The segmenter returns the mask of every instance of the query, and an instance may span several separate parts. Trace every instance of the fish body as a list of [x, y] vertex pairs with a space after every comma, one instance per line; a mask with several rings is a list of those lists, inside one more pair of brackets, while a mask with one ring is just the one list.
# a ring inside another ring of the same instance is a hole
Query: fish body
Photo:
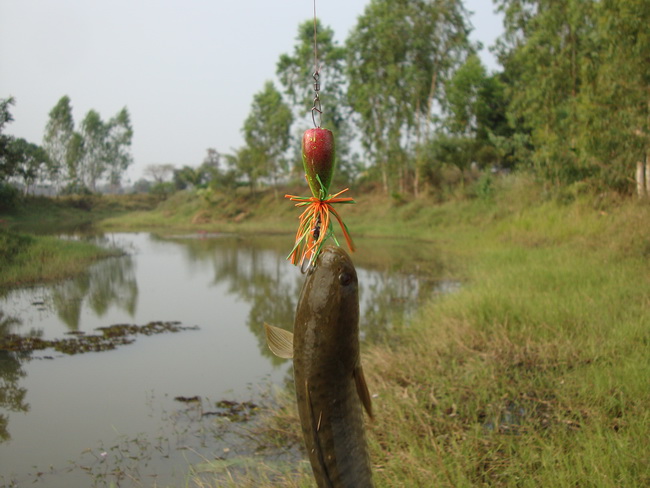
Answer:
[[304, 283], [296, 311], [293, 336], [287, 331], [266, 325], [267, 337], [271, 351], [283, 357], [293, 357], [296, 395], [303, 436], [316, 481], [320, 488], [368, 488], [373, 486], [371, 469], [364, 428], [363, 407], [372, 416], [370, 398], [360, 362], [358, 321], [359, 317], [358, 285], [356, 271], [347, 253], [339, 247], [329, 246], [322, 251]]

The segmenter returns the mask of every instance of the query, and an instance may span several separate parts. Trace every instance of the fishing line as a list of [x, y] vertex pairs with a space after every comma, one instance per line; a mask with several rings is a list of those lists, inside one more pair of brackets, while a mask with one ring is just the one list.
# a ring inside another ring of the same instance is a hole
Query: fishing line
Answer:
[[[305, 130], [302, 139], [302, 160], [306, 179], [313, 196], [308, 197], [286, 194], [285, 198], [295, 202], [295, 207], [303, 207], [303, 211], [299, 217], [299, 225], [296, 233], [294, 246], [287, 258], [295, 265], [299, 265], [303, 273], [312, 269], [328, 238], [332, 238], [336, 246], [340, 245], [333, 232], [334, 222], [338, 222], [350, 250], [354, 252], [354, 246], [347, 227], [333, 205], [338, 204], [355, 203], [351, 197], [340, 197], [348, 188], [332, 195], [329, 191], [335, 167], [336, 159], [334, 136], [332, 131], [321, 127], [322, 121], [322, 108], [319, 94], [320, 88], [320, 69], [318, 47], [318, 20], [316, 14], [316, 0], [313, 0], [314, 54], [313, 88], [315, 93], [311, 111], [314, 128]], [[309, 61], [307, 56], [307, 66]]]
[[[317, 24], [316, 9], [316, 0], [313, 0], [313, 15], [314, 37], [314, 68], [313, 79], [314, 81], [313, 86], [315, 94], [311, 111], [312, 115], [312, 120], [315, 127], [320, 128], [322, 124], [322, 108], [319, 94], [320, 88], [320, 84], [319, 80], [320, 76], [320, 68], [318, 60]], [[318, 114], [318, 124], [316, 121], [316, 114]]]

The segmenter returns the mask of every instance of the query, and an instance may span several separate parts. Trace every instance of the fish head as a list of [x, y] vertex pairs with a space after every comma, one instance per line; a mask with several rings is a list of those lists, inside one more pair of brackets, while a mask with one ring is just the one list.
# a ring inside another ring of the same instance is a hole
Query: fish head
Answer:
[[310, 270], [304, 288], [306, 301], [311, 310], [316, 313], [331, 313], [333, 307], [346, 309], [349, 313], [350, 306], [358, 308], [358, 280], [356, 270], [349, 255], [340, 246], [327, 246], [321, 252], [315, 264]]
[[356, 270], [350, 257], [341, 247], [327, 246], [321, 252], [306, 278], [298, 304], [294, 332], [301, 336], [300, 342], [303, 342], [302, 336], [306, 336], [304, 342], [312, 346], [323, 354], [345, 354], [348, 348], [355, 348], [353, 356], [358, 356], [358, 326], [359, 314], [358, 281]]

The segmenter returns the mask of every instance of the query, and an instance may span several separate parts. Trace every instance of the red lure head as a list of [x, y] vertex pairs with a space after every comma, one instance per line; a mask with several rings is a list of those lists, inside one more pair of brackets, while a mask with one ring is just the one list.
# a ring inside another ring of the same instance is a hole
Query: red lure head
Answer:
[[332, 181], [336, 162], [335, 157], [335, 146], [333, 134], [330, 130], [321, 128], [313, 128], [305, 131], [302, 140], [302, 154], [303, 164], [307, 181], [314, 197], [318, 199], [325, 199]]

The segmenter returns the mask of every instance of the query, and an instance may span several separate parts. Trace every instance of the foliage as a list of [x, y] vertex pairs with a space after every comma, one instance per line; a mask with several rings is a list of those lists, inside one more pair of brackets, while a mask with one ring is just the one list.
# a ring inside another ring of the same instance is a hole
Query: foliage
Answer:
[[83, 143], [82, 157], [78, 162], [78, 167], [76, 168], [77, 180], [80, 184], [87, 184], [93, 191], [97, 180], [105, 170], [106, 150], [105, 144], [106, 132], [106, 128], [98, 112], [94, 110], [90, 110], [86, 115], [81, 124], [81, 136]]
[[406, 188], [407, 181], [414, 179], [414, 186], [418, 185], [418, 174], [406, 152], [413, 139], [420, 143], [431, 129], [435, 102], [440, 103], [444, 98], [443, 84], [472, 49], [468, 40], [467, 15], [460, 1], [436, 2], [408, 0], [397, 1], [375, 0], [368, 5], [347, 40], [349, 88], [350, 104], [358, 115], [357, 122], [363, 135], [361, 143], [381, 172], [384, 188], [388, 192], [390, 181], [396, 178], [402, 190]]
[[15, 103], [15, 99], [12, 97], [5, 99], [0, 99], [0, 165], [0, 179], [4, 179], [8, 172], [5, 166], [7, 163], [5, 162], [7, 147], [11, 141], [11, 137], [2, 133], [6, 124], [13, 121], [13, 117], [10, 111], [10, 107]]
[[44, 150], [37, 145], [29, 142], [24, 139], [2, 134], [5, 125], [14, 119], [8, 108], [15, 103], [14, 97], [6, 99], [0, 100], [0, 182], [3, 186], [0, 198], [0, 205], [6, 209], [12, 207], [17, 201], [17, 193], [8, 186], [7, 182], [21, 181], [26, 194], [37, 178], [48, 171], [51, 166], [50, 160]]
[[6, 158], [6, 161], [11, 161], [9, 165], [10, 171], [14, 177], [21, 180], [27, 194], [30, 188], [37, 180], [41, 178], [51, 170], [51, 164], [48, 156], [42, 147], [29, 142], [22, 138], [15, 138], [9, 145]]
[[98, 181], [104, 178], [114, 187], [119, 186], [122, 175], [132, 162], [130, 150], [133, 134], [129, 113], [126, 106], [105, 123], [97, 111], [90, 109], [80, 124], [80, 130], [75, 132], [69, 96], [63, 96], [51, 111], [44, 138], [43, 146], [51, 162], [50, 178], [66, 184], [66, 188], [88, 188], [95, 191]]
[[52, 163], [52, 178], [66, 180], [74, 179], [75, 175], [75, 166], [79, 144], [78, 137], [72, 146], [71, 144], [74, 132], [74, 125], [71, 102], [69, 97], [65, 94], [57, 103], [49, 113], [49, 118], [45, 130], [43, 141], [43, 147]]
[[100, 258], [112, 255], [109, 251], [98, 248], [90, 243], [68, 240], [62, 240], [52, 236], [37, 236], [18, 234], [0, 229], [0, 260], [4, 263], [0, 270], [0, 289], [66, 278], [85, 270], [90, 263]]
[[258, 179], [262, 176], [263, 172], [255, 153], [249, 146], [245, 146], [236, 150], [234, 154], [225, 154], [226, 162], [233, 170], [236, 177], [243, 177], [247, 180], [251, 193], [254, 192]]
[[82, 183], [78, 181], [72, 181], [63, 187], [60, 191], [60, 195], [65, 196], [73, 195], [84, 196], [88, 196], [94, 193], [86, 186]]
[[107, 177], [110, 184], [115, 187], [119, 186], [123, 174], [132, 163], [133, 159], [130, 150], [133, 134], [133, 130], [130, 119], [130, 114], [125, 106], [112, 118], [108, 122], [106, 129], [107, 133], [106, 140], [107, 147], [106, 164]]
[[15, 97], [9, 97], [5, 99], [0, 99], [0, 134], [4, 129], [5, 125], [13, 121], [13, 117], [10, 111], [10, 107], [15, 104]]
[[353, 136], [353, 127], [350, 121], [351, 110], [347, 102], [346, 50], [335, 41], [333, 29], [325, 26], [317, 19], [315, 27], [313, 20], [307, 20], [299, 25], [293, 54], [282, 54], [277, 64], [276, 73], [292, 106], [296, 121], [298, 126], [296, 132], [299, 136], [294, 142], [296, 150], [294, 159], [296, 172], [301, 175], [302, 169], [300, 150], [300, 139], [306, 124], [310, 127], [312, 123], [311, 110], [314, 104], [314, 74], [317, 70], [314, 59], [314, 26], [317, 32], [316, 38], [317, 44], [319, 82], [322, 117], [316, 114], [314, 119], [317, 125], [322, 118], [321, 126], [332, 131], [336, 140], [337, 160], [337, 175], [348, 181], [354, 176], [354, 156], [350, 154], [350, 146]]
[[471, 54], [464, 63], [458, 68], [445, 85], [445, 98], [442, 103], [445, 115], [444, 126], [450, 133], [461, 136], [469, 136], [474, 138], [482, 145], [491, 144], [489, 135], [509, 135], [511, 131], [506, 116], [507, 103], [505, 97], [505, 85], [498, 74], [488, 75], [477, 54]]
[[0, 181], [0, 211], [10, 211], [15, 209], [19, 202], [19, 193], [17, 189], [11, 185], [5, 182]]
[[[288, 145], [294, 144], [290, 157], [300, 175], [299, 140], [314, 100], [313, 73], [318, 70], [322, 84], [323, 125], [334, 132], [339, 159], [337, 175], [347, 183], [360, 176], [365, 182], [382, 185], [387, 195], [396, 192], [403, 196], [436, 186], [442, 172], [451, 167], [459, 170], [461, 185], [473, 161], [481, 168], [532, 168], [538, 177], [558, 188], [583, 181], [596, 187], [629, 191], [634, 165], [650, 159], [650, 106], [647, 95], [650, 72], [647, 26], [650, 22], [650, 8], [641, 0], [633, 0], [620, 9], [617, 2], [589, 0], [494, 0], [504, 17], [505, 32], [493, 48], [504, 70], [488, 74], [468, 37], [471, 27], [461, 0], [374, 0], [370, 1], [342, 46], [337, 43], [332, 29], [315, 19], [318, 68], [314, 62], [314, 19], [299, 23], [293, 50], [280, 56], [276, 68], [282, 95], [270, 81], [254, 96], [251, 112], [244, 124], [245, 146], [224, 158], [230, 173], [215, 171], [209, 177], [193, 175], [186, 168], [178, 173], [177, 186], [209, 185], [216, 189], [234, 188], [241, 180], [253, 189], [264, 178], [275, 186], [286, 172]], [[355, 136], [364, 154], [351, 154]]]
[[505, 15], [505, 33], [499, 43], [498, 49], [508, 83], [507, 92], [511, 101], [509, 109], [511, 120], [519, 120], [530, 135], [532, 164], [538, 174], [558, 187], [587, 179], [598, 185], [624, 190], [632, 188], [633, 170], [637, 161], [644, 161], [650, 152], [650, 109], [647, 92], [650, 75], [647, 61], [650, 57], [650, 40], [646, 27], [650, 19], [650, 7], [643, 1], [626, 3], [624, 7], [617, 1], [572, 0], [565, 2], [553, 2], [546, 0], [499, 0], [499, 8]]
[[465, 136], [458, 136], [448, 135], [441, 132], [430, 139], [425, 149], [426, 155], [423, 161], [421, 170], [423, 181], [434, 187], [439, 186], [440, 182], [437, 177], [438, 171], [445, 166], [455, 166], [460, 172], [460, 181], [464, 183], [464, 173], [470, 168], [470, 164], [474, 161], [477, 153], [477, 142], [472, 138]]
[[610, 1], [598, 2], [594, 5], [596, 32], [589, 40], [590, 55], [583, 60], [584, 86], [581, 92], [581, 104], [580, 121], [584, 128], [581, 137], [581, 149], [594, 160], [603, 179], [615, 187], [629, 187], [636, 161], [650, 162], [650, 98], [648, 94], [650, 83], [650, 34], [647, 27], [650, 22], [650, 6], [646, 1], [616, 2]]
[[173, 174], [173, 182], [176, 189], [179, 190], [187, 189], [189, 187], [197, 187], [201, 184], [202, 180], [202, 176], [200, 171], [196, 168], [191, 167], [186, 165], [179, 169], [174, 169]]
[[147, 166], [144, 170], [144, 174], [153, 178], [155, 183], [161, 183], [169, 180], [170, 176], [172, 176], [174, 172], [174, 165], [167, 163], [162, 164], [151, 164]]
[[2, 181], [13, 175], [13, 162], [11, 156], [10, 146], [14, 138], [2, 133], [4, 129], [5, 125], [13, 121], [13, 117], [10, 111], [10, 107], [15, 103], [15, 99], [12, 97], [4, 99], [0, 99], [0, 181]]
[[151, 187], [148, 192], [156, 197], [160, 200], [165, 200], [171, 196], [176, 190], [176, 188], [173, 182], [155, 182]]
[[134, 182], [132, 186], [132, 189], [134, 193], [145, 193], [149, 192], [152, 185], [151, 181], [148, 180], [144, 178], [140, 178], [140, 179]]
[[279, 177], [286, 168], [286, 160], [283, 156], [289, 145], [290, 137], [290, 128], [293, 118], [290, 109], [283, 100], [280, 93], [271, 81], [267, 81], [262, 91], [254, 96], [250, 114], [244, 122], [243, 131], [248, 150], [245, 161], [237, 157], [237, 162], [247, 165], [251, 163], [255, 166], [255, 180], [259, 177], [270, 177], [275, 186]]

